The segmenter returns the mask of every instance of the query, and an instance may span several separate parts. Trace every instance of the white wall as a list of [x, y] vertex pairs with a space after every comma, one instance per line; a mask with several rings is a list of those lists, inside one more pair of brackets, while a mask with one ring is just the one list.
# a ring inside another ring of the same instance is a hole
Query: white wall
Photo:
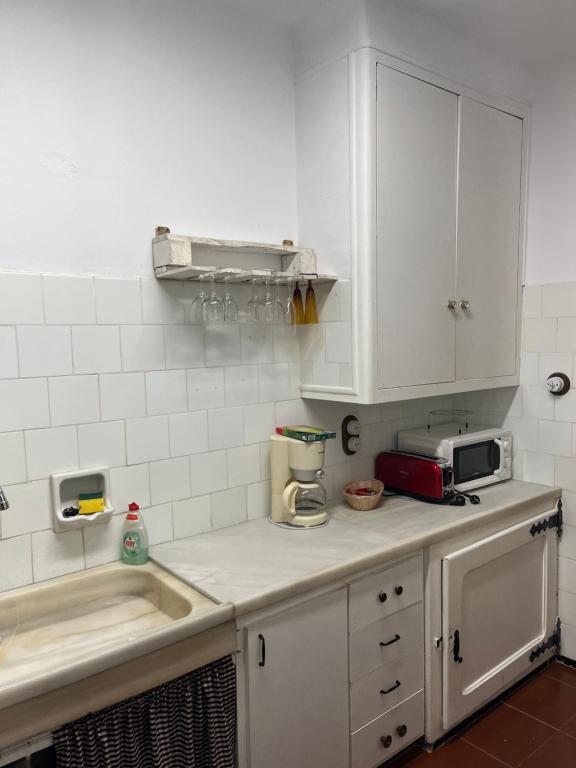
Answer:
[[20, 0], [0, 3], [0, 58], [2, 114], [0, 118], [0, 204], [3, 216], [0, 231], [0, 269], [82, 273], [150, 274], [150, 241], [156, 224], [170, 225], [173, 232], [276, 242], [296, 237], [293, 80], [293, 55], [287, 34], [216, 0], [97, 0]]
[[530, 177], [528, 242], [526, 283], [534, 284], [576, 281], [576, 260], [575, 255], [576, 227], [576, 63], [542, 77], [536, 84], [533, 111], [532, 142]]
[[531, 97], [531, 80], [522, 69], [475, 40], [453, 31], [436, 21], [433, 16], [408, 9], [401, 0], [326, 0], [323, 5], [316, 7], [299, 27], [296, 39], [298, 72], [302, 72], [325, 60], [343, 55], [353, 48], [371, 46], [410, 61], [477, 89], [528, 103]]

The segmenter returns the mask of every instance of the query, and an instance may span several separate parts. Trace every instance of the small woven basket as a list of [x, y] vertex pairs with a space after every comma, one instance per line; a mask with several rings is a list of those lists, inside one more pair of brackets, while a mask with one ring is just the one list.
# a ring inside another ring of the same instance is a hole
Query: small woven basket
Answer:
[[[384, 491], [384, 486], [382, 482], [378, 480], [373, 479], [371, 480], [361, 480], [348, 483], [343, 489], [343, 493], [346, 500], [351, 507], [360, 511], [368, 511], [377, 507]], [[358, 496], [349, 492], [362, 488], [366, 488], [376, 492], [372, 495], [368, 496]]]

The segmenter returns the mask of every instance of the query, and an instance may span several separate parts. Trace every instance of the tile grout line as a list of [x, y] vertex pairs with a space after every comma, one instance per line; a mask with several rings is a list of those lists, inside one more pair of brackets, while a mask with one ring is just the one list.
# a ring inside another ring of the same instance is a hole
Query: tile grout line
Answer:
[[459, 738], [471, 747], [483, 754], [488, 756], [507, 768], [515, 768], [515, 767], [499, 758], [494, 755], [486, 750], [471, 742], [466, 739], [465, 736], [466, 730], [464, 734], [459, 736]]

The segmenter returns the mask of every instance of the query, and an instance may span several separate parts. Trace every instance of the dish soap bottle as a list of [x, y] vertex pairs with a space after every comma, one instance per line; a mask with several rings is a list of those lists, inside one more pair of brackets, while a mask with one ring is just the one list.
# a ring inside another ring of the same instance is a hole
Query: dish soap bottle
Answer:
[[133, 501], [129, 506], [129, 511], [126, 517], [123, 529], [121, 551], [122, 561], [128, 564], [135, 565], [145, 564], [148, 560], [148, 536], [146, 528], [139, 512], [139, 505]]

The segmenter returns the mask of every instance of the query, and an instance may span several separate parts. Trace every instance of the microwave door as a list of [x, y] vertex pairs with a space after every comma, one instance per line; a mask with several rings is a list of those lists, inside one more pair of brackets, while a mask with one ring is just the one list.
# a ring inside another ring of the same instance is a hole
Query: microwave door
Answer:
[[[488, 440], [468, 445], [455, 446], [453, 450], [454, 485], [458, 488], [495, 475], [501, 467], [501, 449], [498, 440]], [[497, 480], [497, 474], [494, 479]]]

